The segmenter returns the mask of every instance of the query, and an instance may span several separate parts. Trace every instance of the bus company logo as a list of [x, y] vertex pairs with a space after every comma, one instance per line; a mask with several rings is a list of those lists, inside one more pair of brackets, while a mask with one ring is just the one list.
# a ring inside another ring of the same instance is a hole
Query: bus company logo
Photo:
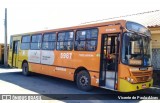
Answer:
[[106, 32], [115, 31], [117, 30], [114, 28], [110, 28], [112, 29], [106, 29]]
[[2, 100], [12, 100], [11, 95], [2, 95]]
[[23, 49], [22, 54], [23, 55], [25, 55], [25, 51]]
[[34, 55], [37, 55], [37, 52], [34, 52]]

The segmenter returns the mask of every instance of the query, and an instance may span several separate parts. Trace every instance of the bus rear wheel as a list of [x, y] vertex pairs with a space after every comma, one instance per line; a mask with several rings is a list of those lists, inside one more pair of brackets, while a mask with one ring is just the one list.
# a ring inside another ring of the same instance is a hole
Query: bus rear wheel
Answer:
[[77, 73], [76, 82], [78, 88], [84, 91], [88, 91], [92, 89], [93, 87], [91, 85], [91, 81], [89, 73], [85, 70], [83, 70]]
[[23, 75], [28, 76], [30, 74], [28, 66], [28, 63], [26, 62], [24, 62], [22, 66], [22, 71]]

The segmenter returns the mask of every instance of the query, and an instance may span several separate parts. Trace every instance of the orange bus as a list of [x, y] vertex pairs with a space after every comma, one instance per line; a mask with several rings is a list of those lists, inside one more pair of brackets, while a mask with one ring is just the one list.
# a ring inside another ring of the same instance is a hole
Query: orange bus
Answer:
[[152, 75], [153, 71], [151, 64], [151, 36], [150, 32], [147, 28], [142, 25], [137, 23], [124, 20], [119, 20], [115, 21], [83, 25], [58, 29], [39, 31], [13, 35], [11, 36], [10, 43], [8, 63], [12, 67], [22, 68], [22, 72], [24, 75], [28, 75], [32, 72], [38, 73], [65, 79], [68, 80], [75, 81], [79, 89], [86, 91], [90, 90], [94, 86], [107, 89], [123, 92], [129, 92], [147, 88], [151, 87], [153, 83]]

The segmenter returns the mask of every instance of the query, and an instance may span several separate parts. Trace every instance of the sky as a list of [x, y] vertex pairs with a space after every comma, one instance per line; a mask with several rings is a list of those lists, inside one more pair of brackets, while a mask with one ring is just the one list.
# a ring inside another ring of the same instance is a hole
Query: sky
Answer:
[[106, 0], [0, 0], [0, 43], [4, 43], [4, 8], [7, 8], [8, 14], [8, 42], [9, 44], [10, 35], [23, 33], [42, 30], [48, 29], [52, 29], [66, 27], [78, 25], [80, 25], [86, 22], [104, 19], [114, 17], [120, 16], [137, 13], [155, 10], [160, 10], [160, 5], [159, 7], [160, 1], [158, 0]]

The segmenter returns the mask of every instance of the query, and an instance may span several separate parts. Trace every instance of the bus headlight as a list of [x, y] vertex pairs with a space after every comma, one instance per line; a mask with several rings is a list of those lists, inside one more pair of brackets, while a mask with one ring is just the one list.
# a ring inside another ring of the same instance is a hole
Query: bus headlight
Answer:
[[130, 82], [131, 78], [130, 79], [128, 76], [127, 81]]
[[132, 84], [134, 81], [133, 79], [130, 80]]
[[148, 79], [149, 80], [153, 79], [152, 78], [151, 75]]
[[133, 81], [135, 80], [129, 77], [127, 77], [127, 81], [131, 83], [135, 82]]

